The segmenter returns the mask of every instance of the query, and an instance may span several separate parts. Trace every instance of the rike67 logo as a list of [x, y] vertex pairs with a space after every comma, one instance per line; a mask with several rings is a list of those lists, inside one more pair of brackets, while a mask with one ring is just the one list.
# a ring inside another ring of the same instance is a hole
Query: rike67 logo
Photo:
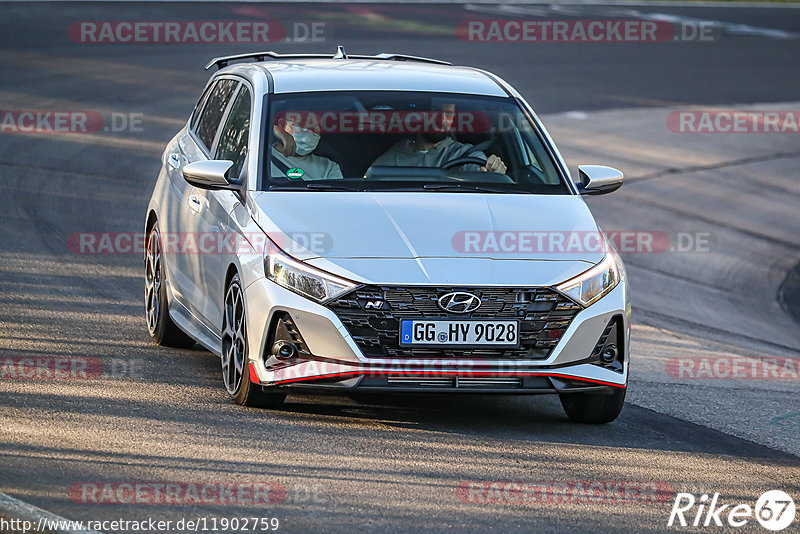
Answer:
[[715, 493], [711, 496], [704, 494], [698, 497], [690, 493], [677, 493], [670, 515], [667, 526], [722, 527], [744, 527], [754, 518], [762, 527], [772, 531], [780, 531], [791, 525], [795, 521], [796, 509], [794, 501], [787, 493], [779, 490], [773, 490], [763, 493], [757, 500], [754, 507], [744, 503], [734, 504], [724, 504], [720, 502], [720, 493]]

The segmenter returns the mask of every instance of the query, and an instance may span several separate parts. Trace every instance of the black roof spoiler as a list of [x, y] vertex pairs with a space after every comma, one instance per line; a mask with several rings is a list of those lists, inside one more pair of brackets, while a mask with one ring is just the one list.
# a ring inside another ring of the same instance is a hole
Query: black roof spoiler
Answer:
[[345, 51], [343, 46], [338, 46], [335, 55], [325, 54], [280, 54], [273, 51], [256, 52], [219, 57], [212, 59], [205, 67], [205, 71], [213, 67], [222, 68], [226, 66], [232, 61], [251, 59], [258, 61], [292, 59], [336, 59], [340, 60], [351, 59], [385, 60], [390, 61], [411, 61], [428, 63], [442, 65], [452, 65], [450, 62], [434, 59], [408, 55], [391, 53], [382, 53], [375, 55], [348, 55]]

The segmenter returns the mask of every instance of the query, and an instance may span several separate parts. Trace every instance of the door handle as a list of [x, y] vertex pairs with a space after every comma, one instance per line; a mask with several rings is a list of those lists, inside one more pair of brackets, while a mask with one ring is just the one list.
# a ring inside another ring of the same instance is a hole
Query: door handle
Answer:
[[202, 210], [202, 204], [199, 198], [195, 195], [191, 195], [188, 199], [187, 203], [189, 207], [193, 212], [198, 213]]
[[180, 159], [179, 154], [175, 153], [171, 153], [168, 157], [168, 162], [172, 168], [176, 169], [179, 168], [180, 164]]

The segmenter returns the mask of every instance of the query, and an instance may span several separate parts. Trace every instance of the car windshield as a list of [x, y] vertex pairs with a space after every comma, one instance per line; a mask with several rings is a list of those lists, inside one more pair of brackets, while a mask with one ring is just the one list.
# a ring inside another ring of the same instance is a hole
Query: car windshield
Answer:
[[267, 111], [268, 137], [261, 190], [398, 191], [571, 194], [534, 126], [513, 98], [440, 93], [375, 91], [349, 92], [336, 91], [272, 95]]

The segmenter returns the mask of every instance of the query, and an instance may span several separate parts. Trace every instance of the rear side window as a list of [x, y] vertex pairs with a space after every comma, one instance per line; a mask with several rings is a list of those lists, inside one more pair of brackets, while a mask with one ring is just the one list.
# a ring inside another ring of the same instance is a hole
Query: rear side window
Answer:
[[196, 128], [196, 133], [201, 142], [210, 150], [212, 146], [221, 119], [228, 104], [232, 94], [238, 82], [230, 79], [223, 79], [216, 82], [207, 99]]
[[215, 160], [233, 160], [234, 165], [229, 172], [231, 177], [238, 178], [247, 155], [251, 105], [250, 98], [250, 91], [243, 84], [233, 104], [220, 136], [216, 153]]

